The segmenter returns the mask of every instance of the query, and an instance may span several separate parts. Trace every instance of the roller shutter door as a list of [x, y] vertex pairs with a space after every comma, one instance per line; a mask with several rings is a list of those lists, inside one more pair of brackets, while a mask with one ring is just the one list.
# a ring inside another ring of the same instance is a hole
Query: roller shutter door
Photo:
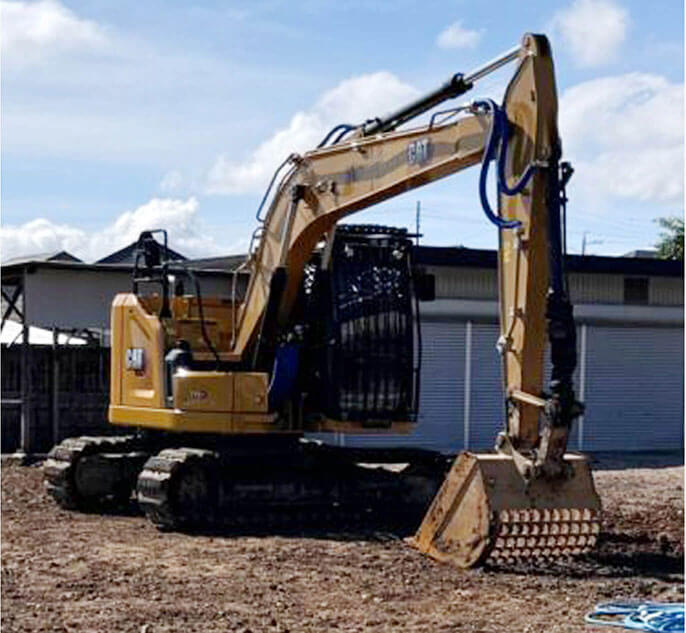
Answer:
[[683, 330], [678, 328], [632, 328], [588, 326], [586, 385], [587, 414], [584, 421], [584, 450], [591, 451], [617, 450], [629, 451], [680, 449], [683, 445], [684, 394], [683, 345]]
[[[472, 327], [472, 363], [469, 450], [492, 450], [498, 433], [504, 429], [505, 421], [501, 363], [501, 358], [495, 347], [499, 336], [499, 325], [490, 323], [474, 323]], [[544, 361], [544, 377], [543, 388], [546, 389], [550, 379], [551, 371], [549, 349], [546, 345]], [[575, 451], [579, 445], [576, 422], [569, 437], [568, 448]], [[573, 379], [578, 396], [579, 384], [579, 363]], [[577, 336], [577, 346], [581, 338], [578, 331]]]
[[397, 435], [347, 435], [343, 440], [346, 446], [363, 447], [405, 447], [422, 448], [449, 453], [454, 453], [462, 449], [464, 404], [465, 322], [448, 322], [422, 321], [422, 365], [420, 389], [420, 402], [418, 422], [414, 433], [405, 436]]
[[472, 348], [471, 393], [469, 431], [469, 450], [489, 450], [493, 448], [496, 436], [504, 427], [504, 411], [500, 356], [495, 347], [499, 334], [499, 325], [488, 323], [473, 323], [472, 328]]

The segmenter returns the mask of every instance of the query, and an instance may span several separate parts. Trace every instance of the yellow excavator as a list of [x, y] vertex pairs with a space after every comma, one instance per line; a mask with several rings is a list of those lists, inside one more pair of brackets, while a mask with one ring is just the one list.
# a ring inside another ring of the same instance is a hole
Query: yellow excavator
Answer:
[[[564, 272], [565, 186], [572, 170], [561, 158], [553, 61], [546, 36], [526, 34], [520, 45], [469, 74], [455, 74], [446, 84], [387, 117], [336, 126], [315, 150], [288, 157], [275, 174], [260, 207], [250, 252], [224, 296], [203, 296], [194, 271], [166, 260], [166, 233], [161, 244], [150, 230], [139, 238], [131, 293], [117, 295], [112, 306], [110, 423], [133, 429], [130, 435], [71, 438], [54, 447], [44, 465], [45, 487], [61, 506], [74, 509], [128, 501], [134, 491], [140, 508], [159, 528], [172, 529], [211, 524], [269, 523], [287, 516], [333, 512], [339, 517], [382, 505], [383, 513], [428, 503], [425, 491], [439, 489], [410, 544], [436, 559], [468, 567], [490, 560], [542, 559], [583, 553], [595, 545], [600, 525], [600, 503], [586, 458], [565, 452], [570, 429], [584, 408], [575, 398], [572, 377], [576, 364], [576, 330]], [[339, 224], [345, 216], [474, 165], [480, 165], [479, 194], [484, 211], [499, 233], [500, 352], [503, 366], [505, 423], [492, 453], [461, 453], [448, 470], [435, 455], [422, 454], [401, 474], [362, 466], [355, 451], [304, 440], [306, 433], [379, 434], [411, 433], [416, 426], [420, 361], [419, 301], [433, 298], [433, 279], [414, 264], [412, 236], [404, 229]], [[482, 77], [511, 62], [517, 64], [501, 105], [488, 99], [437, 112], [417, 128], [397, 130], [401, 125], [470, 90]], [[488, 200], [488, 166], [494, 168], [498, 199], [495, 211]], [[553, 375], [544, 390], [544, 349], [549, 344]], [[241, 275], [249, 277], [246, 289], [240, 290]]]

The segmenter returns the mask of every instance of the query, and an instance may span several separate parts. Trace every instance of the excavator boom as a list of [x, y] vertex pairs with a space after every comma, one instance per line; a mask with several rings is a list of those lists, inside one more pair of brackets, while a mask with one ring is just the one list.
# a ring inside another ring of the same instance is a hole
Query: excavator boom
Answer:
[[274, 200], [259, 230], [260, 244], [249, 262], [251, 280], [239, 319], [234, 355], [241, 356], [253, 340], [269, 300], [275, 301], [270, 285], [276, 270], [281, 267], [287, 278], [278, 305], [278, 321], [282, 326], [287, 320], [295, 301], [304, 269], [316, 244], [344, 217], [422, 185], [432, 182], [480, 162], [489, 123], [486, 116], [470, 114], [448, 124], [431, 124], [407, 131], [388, 133], [381, 136], [358, 137], [351, 141], [291, 157], [291, 170], [284, 178], [275, 195]]

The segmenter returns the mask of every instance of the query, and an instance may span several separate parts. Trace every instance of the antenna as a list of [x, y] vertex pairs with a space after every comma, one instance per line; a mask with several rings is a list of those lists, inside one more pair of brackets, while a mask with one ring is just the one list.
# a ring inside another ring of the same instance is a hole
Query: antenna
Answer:
[[416, 212], [415, 227], [416, 241], [416, 245], [419, 246], [420, 230], [420, 223], [421, 205], [421, 201], [418, 200], [416, 204]]

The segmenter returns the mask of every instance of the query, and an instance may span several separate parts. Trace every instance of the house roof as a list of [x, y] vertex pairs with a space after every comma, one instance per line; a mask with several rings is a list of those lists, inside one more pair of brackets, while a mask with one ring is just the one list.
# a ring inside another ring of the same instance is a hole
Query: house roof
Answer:
[[[96, 261], [95, 264], [120, 264], [125, 263], [130, 264], [134, 264], [135, 253], [138, 242], [137, 240], [127, 246], [106, 256]], [[167, 252], [169, 260], [174, 261], [184, 261], [188, 259], [185, 256], [172, 249], [167, 246]]]
[[229, 271], [233, 271], [246, 261], [246, 254], [239, 254], [237, 255], [232, 255], [212, 257], [188, 260], [188, 264], [192, 266], [195, 269], [205, 269], [209, 268], [214, 269], [220, 269]]
[[60, 251], [45, 252], [15, 257], [3, 262], [3, 266], [32, 261], [48, 261], [53, 262], [57, 261], [70, 262], [83, 262], [81, 260], [65, 250], [58, 250]]
[[[10, 264], [3, 264], [1, 269], [3, 283], [13, 283], [12, 279], [19, 278], [24, 271], [31, 273], [38, 269], [66, 270], [79, 271], [97, 271], [105, 274], [113, 272], [124, 272], [131, 273], [133, 269], [133, 263], [98, 263], [90, 264], [82, 262], [62, 261], [49, 261], [29, 259], [24, 259]], [[198, 276], [222, 276], [231, 277], [232, 273], [225, 269], [202, 268], [197, 271]], [[181, 261], [175, 265], [173, 261], [169, 267], [169, 273], [183, 270], [184, 266]]]

